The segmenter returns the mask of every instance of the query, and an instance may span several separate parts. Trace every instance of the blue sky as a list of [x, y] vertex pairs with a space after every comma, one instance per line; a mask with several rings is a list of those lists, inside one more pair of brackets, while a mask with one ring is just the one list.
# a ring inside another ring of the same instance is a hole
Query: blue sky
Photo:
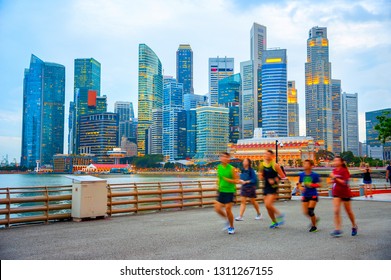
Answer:
[[310, 28], [317, 25], [328, 27], [328, 35], [330, 42], [330, 60], [332, 64], [332, 78], [342, 79], [342, 89], [347, 92], [359, 92], [360, 140], [365, 140], [365, 112], [391, 106], [391, 1], [295, 1], [185, 0], [151, 0], [137, 1], [115, 0], [72, 0], [68, 1], [50, 0], [0, 0], [0, 87], [2, 98], [0, 104], [0, 157], [9, 154], [9, 159], [20, 158], [22, 107], [23, 72], [28, 66], [32, 52], [45, 61], [63, 64], [66, 68], [66, 112], [73, 93], [73, 63], [75, 58], [93, 57], [102, 63], [102, 93], [108, 96], [109, 110], [113, 110], [114, 101], [133, 101], [137, 111], [138, 43], [147, 43], [161, 59], [165, 74], [175, 76], [175, 52], [180, 43], [190, 43], [194, 53], [194, 86], [196, 94], [205, 94], [208, 90], [207, 66], [209, 57], [226, 56], [235, 57], [235, 72], [239, 72], [239, 63], [250, 58], [249, 34], [252, 23], [257, 22], [268, 27], [268, 38], [267, 47], [287, 48], [288, 62], [288, 78], [296, 81], [299, 96], [301, 133], [305, 133], [304, 106], [304, 65], [306, 58], [306, 42]]

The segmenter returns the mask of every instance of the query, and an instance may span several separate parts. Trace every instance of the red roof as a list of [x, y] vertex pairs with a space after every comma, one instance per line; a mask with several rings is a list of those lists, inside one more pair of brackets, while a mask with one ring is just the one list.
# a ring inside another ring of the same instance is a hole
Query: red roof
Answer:
[[98, 168], [127, 168], [130, 166], [127, 164], [97, 164], [93, 163], [94, 166]]

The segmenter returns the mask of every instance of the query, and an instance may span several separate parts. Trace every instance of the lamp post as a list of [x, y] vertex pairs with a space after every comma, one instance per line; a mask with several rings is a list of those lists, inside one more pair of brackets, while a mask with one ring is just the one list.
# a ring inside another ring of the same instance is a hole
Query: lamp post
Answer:
[[275, 144], [276, 156], [276, 163], [278, 163], [278, 147], [279, 145], [282, 149], [283, 146], [284, 145], [277, 140], [275, 140]]

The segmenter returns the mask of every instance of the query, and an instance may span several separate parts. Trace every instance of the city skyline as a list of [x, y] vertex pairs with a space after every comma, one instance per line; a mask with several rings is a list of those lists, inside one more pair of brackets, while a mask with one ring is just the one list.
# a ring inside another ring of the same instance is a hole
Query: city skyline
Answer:
[[[93, 5], [88, 1], [71, 1], [59, 8], [51, 2], [44, 6], [45, 1], [33, 5], [38, 7], [42, 4], [42, 12], [35, 8], [33, 15], [27, 14], [32, 4], [27, 1], [0, 2], [1, 59], [3, 63], [0, 67], [1, 76], [0, 81], [5, 98], [0, 107], [0, 155], [9, 154], [10, 158], [19, 158], [21, 133], [23, 71], [32, 53], [45, 60], [65, 65], [66, 69], [66, 86], [65, 119], [68, 119], [68, 105], [73, 96], [73, 63], [75, 58], [93, 57], [102, 63], [102, 86], [101, 95], [107, 95], [109, 107], [107, 111], [113, 111], [114, 102], [121, 100], [137, 103], [137, 54], [138, 44], [144, 42], [155, 51], [162, 62], [165, 75], [175, 75], [175, 53], [179, 44], [191, 44], [194, 54], [194, 94], [204, 94], [208, 93], [208, 82], [207, 65], [209, 57], [224, 56], [235, 58], [236, 74], [240, 63], [249, 59], [248, 33], [253, 21], [268, 27], [268, 46], [286, 48], [289, 54], [288, 79], [297, 81], [300, 109], [300, 127], [302, 136], [305, 128], [304, 115], [304, 69], [307, 31], [314, 26], [326, 26], [330, 43], [330, 60], [333, 64], [333, 72], [332, 76], [342, 80], [342, 90], [348, 92], [358, 92], [359, 100], [360, 140], [365, 139], [365, 112], [383, 109], [384, 102], [391, 99], [386, 74], [391, 65], [389, 60], [384, 59], [390, 52], [391, 38], [388, 31], [390, 26], [388, 3], [380, 1], [368, 3], [362, 2], [351, 5], [352, 1], [343, 1], [338, 4], [322, 1], [316, 9], [320, 13], [316, 20], [312, 20], [310, 12], [315, 10], [314, 6], [301, 3], [285, 4], [272, 4], [267, 2], [259, 5], [252, 3], [246, 6], [234, 1], [217, 1], [204, 10], [206, 2], [201, 1], [196, 4], [186, 3], [180, 7], [179, 11], [168, 13], [142, 26], [121, 16], [121, 10], [131, 10], [132, 4], [97, 2]], [[39, 20], [41, 13], [46, 13], [51, 8], [53, 12], [48, 18], [75, 12], [66, 23], [60, 19], [48, 27], [44, 26], [45, 21]], [[192, 20], [180, 21], [183, 15], [197, 14], [201, 9], [206, 15], [217, 14], [217, 19], [201, 21]], [[175, 36], [156, 35], [168, 26], [172, 26], [174, 22], [181, 22], [181, 26], [175, 26], [170, 28], [178, 31]], [[168, 0], [167, 7], [152, 1], [146, 1], [137, 10], [154, 4], [162, 8], [162, 13], [177, 2]], [[238, 16], [226, 29], [216, 23], [224, 16], [231, 18]], [[77, 27], [79, 13], [86, 13], [81, 32]], [[36, 38], [22, 35], [40, 27], [40, 31]], [[127, 27], [138, 27], [129, 32], [133, 40], [126, 39]], [[92, 17], [97, 17], [97, 24], [88, 24]], [[212, 37], [211, 43], [203, 47], [203, 41]], [[195, 27], [203, 33], [201, 37], [194, 32]], [[158, 29], [153, 23], [161, 23]], [[114, 46], [121, 41], [121, 47]], [[216, 32], [208, 32], [212, 27]], [[65, 132], [69, 131], [65, 122]], [[385, 35], [378, 37], [379, 32]], [[181, 29], [189, 27], [185, 32]], [[105, 42], [111, 38], [113, 42]], [[296, 21], [299, 17], [303, 22]], [[122, 62], [115, 58], [121, 57]], [[159, 44], [163, 41], [170, 43]]]

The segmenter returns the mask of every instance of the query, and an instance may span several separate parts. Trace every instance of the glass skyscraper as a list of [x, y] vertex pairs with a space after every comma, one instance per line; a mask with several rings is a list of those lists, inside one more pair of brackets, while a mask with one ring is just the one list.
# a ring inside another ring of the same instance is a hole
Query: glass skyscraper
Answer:
[[262, 132], [264, 136], [271, 134], [275, 134], [279, 137], [288, 137], [288, 119], [287, 96], [287, 58], [285, 49], [271, 49], [263, 52], [262, 59]]
[[134, 119], [134, 114], [133, 103], [131, 102], [117, 101], [114, 105], [114, 112], [118, 114], [119, 120], [119, 141], [122, 141], [122, 137], [126, 137], [126, 139], [130, 141], [135, 143], [136, 141], [136, 129]]
[[215, 58], [209, 58], [209, 94], [210, 96], [209, 101], [211, 106], [218, 106], [218, 82], [222, 79], [226, 77], [234, 74], [234, 58], [228, 58], [226, 57], [222, 58], [219, 57]]
[[253, 105], [254, 113], [253, 119], [254, 123], [254, 128], [262, 128], [262, 83], [261, 78], [262, 58], [263, 54], [267, 47], [267, 31], [266, 27], [257, 23], [253, 23], [250, 33], [250, 58], [252, 62], [252, 67], [253, 91], [254, 107]]
[[331, 64], [329, 61], [329, 42], [327, 36], [327, 27], [313, 27], [309, 32], [309, 37], [307, 41], [307, 61], [305, 64], [305, 88], [306, 110], [306, 135], [314, 138], [315, 141], [324, 140], [326, 150], [332, 151], [333, 145], [332, 112], [331, 83]]
[[209, 160], [218, 160], [221, 153], [227, 151], [227, 146], [229, 139], [229, 109], [227, 108], [211, 106], [207, 106], [203, 107], [196, 108], [197, 120], [197, 153], [196, 157], [200, 159]]
[[145, 135], [146, 131], [151, 125], [153, 121], [152, 110], [162, 110], [163, 84], [162, 65], [159, 59], [152, 49], [145, 44], [139, 44], [139, 64], [138, 87], [138, 126], [137, 137], [138, 151], [141, 156], [145, 154], [145, 142], [146, 138]]
[[240, 74], [234, 74], [223, 79], [219, 81], [218, 89], [219, 87], [218, 96], [218, 104], [223, 106], [229, 109], [229, 143], [236, 143], [239, 139], [240, 135], [239, 116], [239, 99], [241, 87], [241, 81]]
[[240, 63], [241, 71], [240, 69], [241, 79], [241, 83], [240, 108], [240, 124], [241, 128], [240, 131], [242, 139], [252, 138], [255, 126], [254, 111], [254, 106], [257, 106], [256, 102], [254, 102], [253, 79], [253, 62], [251, 59], [250, 61], [242, 62]]
[[180, 44], [178, 49], [176, 53], [176, 75], [178, 83], [183, 84], [183, 94], [194, 94], [193, 83], [193, 53], [191, 48], [189, 44]]
[[23, 97], [23, 114], [22, 133], [21, 166], [31, 167], [35, 166], [37, 161], [44, 165], [49, 164], [53, 164], [53, 155], [63, 153], [64, 131], [65, 76], [65, 66], [54, 63], [44, 62], [36, 56], [32, 54], [29, 68], [25, 70], [24, 74]]
[[187, 110], [194, 109], [200, 106], [208, 106], [208, 100], [207, 96], [203, 95], [191, 94], [185, 94], [183, 95], [184, 105], [184, 109]]
[[342, 106], [341, 93], [341, 80], [333, 79], [332, 80], [332, 117], [333, 139], [333, 152], [335, 155], [339, 155], [342, 151], [342, 111], [341, 104]]
[[296, 137], [300, 135], [299, 126], [299, 106], [298, 101], [297, 90], [295, 86], [295, 81], [288, 81], [288, 94], [287, 98], [288, 102], [288, 136], [291, 137]]
[[357, 93], [350, 94], [348, 93], [342, 93], [342, 119], [343, 151], [351, 151], [355, 156], [359, 156], [359, 137], [358, 132], [359, 134], [358, 111], [358, 97]]
[[368, 150], [368, 156], [370, 156], [369, 150], [372, 149], [378, 148], [382, 150], [382, 155], [377, 158], [383, 158], [386, 160], [391, 160], [391, 141], [386, 142], [384, 146], [378, 139], [379, 135], [378, 131], [374, 129], [376, 125], [379, 124], [379, 120], [376, 118], [386, 113], [391, 118], [391, 107], [386, 109], [379, 110], [367, 112], [365, 113], [366, 125], [366, 142]]
[[70, 105], [69, 123], [68, 148], [68, 154], [79, 154], [79, 135], [78, 131], [79, 119], [82, 115], [93, 113], [102, 113], [107, 112], [106, 97], [100, 97], [101, 89], [100, 91], [101, 77], [101, 64], [93, 58], [80, 58], [74, 60], [74, 98]]
[[163, 155], [169, 160], [173, 160], [178, 159], [179, 137], [179, 118], [178, 114], [183, 110], [183, 85], [177, 82], [177, 80], [172, 77], [164, 77], [163, 92], [163, 145]]

